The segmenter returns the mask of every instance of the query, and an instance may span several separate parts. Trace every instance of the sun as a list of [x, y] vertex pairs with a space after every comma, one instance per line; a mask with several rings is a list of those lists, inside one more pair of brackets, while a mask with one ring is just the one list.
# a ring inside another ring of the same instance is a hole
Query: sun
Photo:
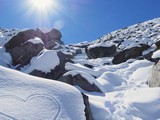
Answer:
[[52, 26], [55, 24], [53, 23], [56, 17], [54, 17], [62, 13], [63, 13], [63, 4], [57, 0], [25, 0], [27, 1], [23, 4], [27, 7], [25, 7], [26, 11], [27, 12], [23, 15], [26, 16], [28, 19], [29, 17], [31, 21], [34, 22], [34, 25], [40, 27], [44, 28], [48, 26]]
[[56, 3], [55, 0], [29, 0], [29, 2], [31, 6], [31, 8], [36, 10], [40, 12], [40, 11], [44, 12], [48, 12], [47, 11], [56, 7]]

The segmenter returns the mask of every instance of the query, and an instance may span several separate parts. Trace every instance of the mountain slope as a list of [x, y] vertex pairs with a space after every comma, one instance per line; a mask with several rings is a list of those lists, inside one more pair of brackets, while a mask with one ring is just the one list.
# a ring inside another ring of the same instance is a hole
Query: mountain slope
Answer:
[[[4, 47], [7, 42], [12, 39], [6, 36], [2, 30], [1, 38], [3, 42], [2, 46], [0, 50], [0, 64], [4, 66], [24, 72], [35, 76], [47, 78], [66, 83], [76, 87], [79, 91], [83, 93], [89, 97], [89, 101], [92, 114], [94, 120], [115, 120], [119, 119], [136, 120], [134, 119], [143, 120], [160, 119], [160, 87], [150, 88], [148, 84], [148, 80], [151, 79], [154, 74], [154, 68], [157, 68], [156, 75], [159, 74], [159, 64], [160, 52], [158, 52], [160, 48], [160, 18], [158, 18], [121, 29], [105, 35], [98, 39], [92, 42], [86, 42], [70, 45], [56, 44], [52, 49], [48, 50], [45, 45], [41, 44], [43, 47], [40, 52], [33, 56], [26, 55], [27, 51], [19, 54], [18, 59], [15, 66], [13, 58], [14, 55], [16, 59], [17, 54], [12, 54], [14, 50], [19, 50], [24, 51], [23, 46], [31, 47], [34, 50], [28, 52], [31, 54], [39, 45], [39, 43], [33, 44], [34, 43], [25, 44], [32, 40], [27, 39], [18, 46], [13, 46], [13, 51], [8, 49]], [[23, 64], [25, 59], [29, 59], [25, 64]], [[155, 77], [157, 81], [156, 82], [160, 80]], [[3, 38], [8, 38], [7, 41]], [[35, 34], [33, 37], [37, 37]], [[21, 59], [23, 55], [24, 59]], [[43, 37], [41, 38], [44, 42]], [[5, 52], [8, 50], [10, 52]], [[18, 32], [14, 35], [18, 34]], [[151, 83], [155, 83], [154, 81]]]

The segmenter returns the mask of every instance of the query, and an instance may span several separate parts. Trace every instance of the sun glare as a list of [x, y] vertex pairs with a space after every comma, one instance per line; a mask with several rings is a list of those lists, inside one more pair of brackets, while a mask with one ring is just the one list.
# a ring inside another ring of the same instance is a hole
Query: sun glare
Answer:
[[30, 4], [32, 7], [32, 9], [36, 9], [36, 10], [45, 12], [52, 8], [52, 10], [55, 6], [56, 8], [56, 4], [55, 0], [30, 0]]
[[31, 20], [34, 20], [35, 24], [38, 24], [39, 27], [53, 26], [54, 23], [53, 22], [54, 17], [52, 16], [56, 15], [55, 16], [59, 14], [59, 12], [60, 14], [63, 8], [59, 1], [57, 0], [26, 0], [27, 4], [26, 2], [27, 13], [26, 11], [26, 16], [28, 17], [35, 18]]

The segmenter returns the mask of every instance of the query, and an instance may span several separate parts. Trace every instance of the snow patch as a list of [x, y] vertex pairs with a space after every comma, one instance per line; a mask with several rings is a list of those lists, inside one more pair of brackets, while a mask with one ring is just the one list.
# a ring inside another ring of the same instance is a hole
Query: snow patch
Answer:
[[152, 56], [152, 58], [157, 59], [155, 58], [160, 58], [160, 50], [158, 50], [154, 52]]
[[26, 42], [30, 42], [34, 44], [40, 44], [38, 43], [44, 44], [42, 40], [38, 37], [33, 38], [35, 39], [30, 39]]
[[41, 72], [47, 73], [51, 71], [51, 70], [55, 70], [53, 69], [60, 64], [60, 61], [58, 55], [57, 57], [57, 52], [53, 50], [44, 50], [42, 54], [41, 55], [37, 57], [32, 59], [31, 62], [30, 66], [26, 69], [28, 70], [23, 71], [26, 73], [30, 73], [34, 70], [43, 71]]

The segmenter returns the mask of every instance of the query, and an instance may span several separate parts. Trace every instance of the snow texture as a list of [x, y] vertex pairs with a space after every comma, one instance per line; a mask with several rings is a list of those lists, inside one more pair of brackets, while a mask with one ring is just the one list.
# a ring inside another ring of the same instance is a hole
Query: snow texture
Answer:
[[54, 81], [31, 76], [17, 71], [8, 69], [9, 68], [0, 67], [0, 100], [0, 119], [3, 120], [56, 120], [85, 120], [84, 107], [82, 96], [80, 92], [75, 88], [69, 85], [59, 82]]
[[[113, 65], [112, 62], [113, 57], [107, 57], [88, 60], [85, 53], [84, 46], [94, 47], [101, 46], [108, 47], [114, 44], [117, 48], [117, 52], [134, 47], [139, 47], [140, 44], [146, 44], [151, 47], [147, 50], [143, 51], [143, 56], [153, 51], [154, 53], [152, 58], [160, 58], [160, 50], [154, 52], [157, 49], [155, 42], [160, 40], [160, 18], [159, 18], [130, 26], [105, 35], [93, 42], [85, 42], [76, 44], [69, 46], [63, 46], [63, 51], [70, 54], [75, 54], [76, 48], [77, 47], [81, 48], [83, 54], [77, 54], [73, 60], [75, 63], [66, 63], [65, 67], [68, 72], [64, 75], [70, 75], [74, 76], [79, 74], [85, 78], [88, 82], [97, 86], [103, 93], [93, 92], [88, 92], [79, 88], [79, 90], [89, 96], [89, 101], [93, 118], [95, 120], [160, 120], [160, 88], [149, 88], [147, 81], [151, 72], [154, 63], [144, 60], [130, 59], [123, 63], [117, 65]], [[27, 120], [34, 120], [38, 118], [48, 120], [55, 119], [64, 120], [68, 119], [79, 120], [85, 119], [84, 114], [84, 106], [82, 98], [78, 90], [68, 85], [61, 83], [44, 79], [29, 76], [25, 74], [4, 68], [0, 66], [0, 96], [0, 119], [5, 120], [17, 118], [21, 120], [23, 117]], [[39, 56], [32, 58], [29, 66], [25, 66], [24, 72], [29, 73], [36, 69], [44, 72], [49, 72], [59, 64], [59, 59], [55, 50], [44, 50]], [[5, 42], [9, 40], [13, 36], [21, 30], [16, 29], [12, 30], [8, 29], [0, 29], [4, 37], [0, 37], [3, 42], [0, 43], [3, 46]], [[0, 65], [7, 66], [11, 61], [11, 57], [5, 52], [4, 48], [0, 48]], [[87, 67], [86, 65], [92, 66], [92, 68]], [[7, 36], [11, 34], [11, 36]]]
[[37, 57], [32, 58], [30, 65], [24, 72], [27, 73], [29, 73], [33, 71], [33, 70], [37, 70], [41, 71], [45, 73], [50, 72], [52, 69], [53, 71], [55, 67], [59, 65], [60, 61], [58, 56], [57, 55], [57, 51], [51, 50], [46, 50], [46, 49]]
[[153, 53], [152, 58], [157, 59], [155, 58], [160, 58], [160, 50], [157, 50], [157, 51]]

